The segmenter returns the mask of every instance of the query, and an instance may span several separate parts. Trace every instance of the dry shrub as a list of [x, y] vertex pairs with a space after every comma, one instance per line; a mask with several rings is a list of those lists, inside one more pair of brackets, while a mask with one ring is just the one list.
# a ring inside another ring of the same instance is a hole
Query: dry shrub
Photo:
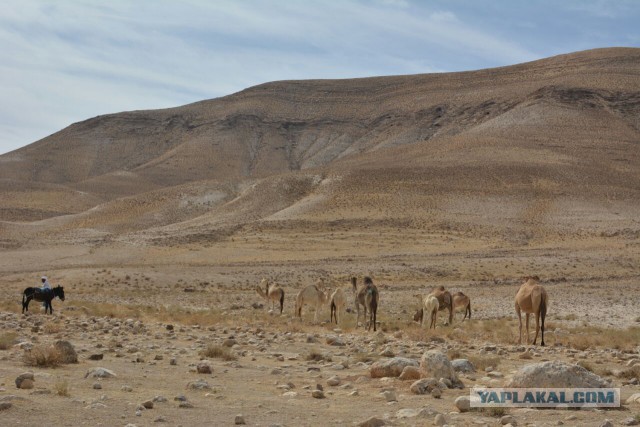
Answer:
[[237, 356], [227, 347], [216, 345], [209, 345], [208, 347], [200, 352], [200, 355], [206, 358], [218, 358], [222, 359], [226, 361], [230, 361], [237, 360]]
[[497, 417], [501, 417], [505, 415], [506, 415], [506, 409], [503, 407], [485, 407], [487, 408], [482, 408], [482, 412], [488, 415], [488, 416]]
[[62, 331], [62, 325], [59, 323], [55, 323], [51, 322], [44, 325], [43, 330], [45, 333], [50, 334], [56, 334]]
[[5, 350], [9, 348], [15, 344], [16, 342], [17, 334], [13, 332], [6, 332], [1, 334], [0, 335], [0, 350]]
[[631, 379], [636, 378], [640, 378], [640, 365], [636, 365], [629, 368], [623, 370], [619, 372], [617, 376], [620, 378]]
[[322, 353], [318, 350], [314, 349], [315, 350], [311, 350], [305, 357], [305, 360], [310, 361], [324, 361], [331, 362], [332, 360], [331, 356]]
[[60, 396], [65, 397], [69, 397], [70, 395], [70, 388], [68, 383], [66, 380], [62, 380], [64, 381], [58, 382], [54, 385], [54, 389], [57, 395]]
[[35, 346], [30, 350], [24, 352], [24, 362], [27, 366], [31, 366], [49, 368], [53, 368], [59, 366], [62, 361], [62, 357], [59, 351], [55, 348], [51, 346]]
[[599, 347], [606, 348], [611, 348], [619, 350], [632, 350], [640, 340], [640, 327], [631, 327], [627, 329], [611, 329], [585, 326], [587, 327], [571, 328], [566, 337], [567, 345], [576, 349], [584, 351], [585, 350]]

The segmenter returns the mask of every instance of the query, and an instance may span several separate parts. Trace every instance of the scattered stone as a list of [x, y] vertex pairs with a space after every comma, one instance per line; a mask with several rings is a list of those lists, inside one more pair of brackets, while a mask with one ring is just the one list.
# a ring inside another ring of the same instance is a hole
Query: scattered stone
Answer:
[[341, 381], [339, 377], [337, 376], [333, 376], [327, 380], [327, 384], [330, 386], [336, 386], [340, 385]]
[[243, 415], [240, 414], [235, 416], [234, 424], [237, 425], [245, 425], [246, 423]]
[[431, 392], [437, 388], [438, 381], [433, 378], [426, 378], [415, 381], [411, 386], [410, 389], [414, 394], [423, 395]]
[[444, 426], [446, 423], [447, 425], [446, 419], [443, 414], [436, 414], [434, 420], [433, 425], [438, 426]]
[[640, 393], [634, 393], [626, 400], [626, 404], [639, 403], [640, 403]]
[[580, 366], [557, 361], [549, 361], [526, 365], [517, 372], [507, 384], [506, 387], [523, 388], [598, 388], [607, 387], [608, 383], [605, 380]]
[[364, 421], [357, 425], [360, 427], [381, 427], [387, 425], [387, 423], [383, 420], [374, 416]]
[[330, 335], [326, 337], [326, 342], [328, 345], [337, 346], [345, 346], [345, 344], [343, 340], [339, 337], [334, 335]]
[[405, 366], [401, 373], [399, 377], [400, 380], [416, 380], [420, 379], [421, 374], [420, 373], [419, 367], [415, 366]]
[[175, 330], [174, 329], [174, 326], [171, 324], [167, 324], [166, 326], [166, 330], [171, 331]]
[[167, 402], [167, 400], [164, 396], [158, 395], [153, 398], [153, 402], [158, 403], [162, 403]]
[[104, 354], [100, 353], [95, 353], [97, 354], [92, 354], [87, 358], [90, 360], [98, 361], [99, 360], [103, 360]]
[[635, 418], [631, 417], [629, 417], [622, 421], [622, 425], [629, 426], [636, 426], [640, 424]]
[[395, 357], [390, 359], [375, 362], [370, 369], [370, 374], [372, 378], [393, 377], [399, 377], [406, 366], [413, 366], [418, 367], [419, 365], [416, 360], [399, 357]]
[[100, 367], [96, 367], [98, 368], [93, 368], [88, 371], [85, 375], [84, 378], [90, 377], [95, 378], [108, 378], [117, 377], [117, 375], [112, 371], [108, 369]]
[[184, 401], [182, 402], [180, 402], [178, 406], [180, 408], [194, 408], [194, 407], [190, 402]]
[[441, 398], [442, 394], [440, 388], [434, 388], [431, 392], [431, 396], [438, 399]]
[[233, 347], [237, 342], [236, 340], [232, 338], [229, 338], [223, 341], [223, 346], [228, 347]]
[[317, 390], [317, 389], [312, 391], [312, 397], [319, 399], [321, 399], [325, 398], [324, 392], [321, 390]]
[[154, 405], [154, 402], [152, 400], [148, 400], [141, 403], [141, 405], [146, 409], [153, 409]]
[[395, 391], [393, 390], [386, 390], [381, 393], [387, 402], [396, 402], [397, 400], [397, 396]]
[[513, 416], [509, 415], [505, 415], [501, 417], [500, 421], [501, 425], [507, 425], [516, 426], [517, 424], [516, 420]]
[[101, 383], [94, 383], [92, 387], [97, 390], [102, 389], [102, 387]]
[[386, 347], [380, 354], [380, 356], [387, 357], [394, 357], [395, 355], [391, 348], [390, 347]]
[[396, 412], [396, 418], [400, 419], [409, 418], [415, 418], [419, 415], [419, 411], [415, 409], [409, 408], [404, 408], [406, 409], [401, 409]]
[[170, 361], [170, 365], [177, 365], [177, 359], [175, 358], [171, 358]]
[[212, 369], [208, 363], [202, 362], [197, 365], [197, 372], [200, 374], [212, 374]]
[[452, 382], [452, 387], [459, 388], [464, 388], [463, 383], [458, 378], [448, 357], [443, 353], [437, 350], [429, 350], [422, 355], [420, 366], [422, 376], [427, 377], [442, 378], [447, 379]]
[[[21, 374], [16, 378], [15, 383], [17, 388], [20, 389], [33, 388], [34, 376], [35, 375], [31, 372], [26, 372]], [[31, 382], [31, 386], [29, 387], [23, 387], [24, 382], [27, 381], [27, 380]]]
[[610, 420], [606, 419], [606, 420], [602, 422], [599, 426], [600, 427], [614, 427], [612, 422]]
[[476, 372], [475, 366], [467, 359], [456, 359], [450, 362], [455, 372], [470, 373]]
[[162, 416], [160, 416], [154, 419], [154, 423], [163, 423], [167, 422], [166, 418]]
[[0, 411], [2, 411], [10, 409], [12, 407], [12, 403], [10, 402], [0, 402]]
[[189, 382], [186, 387], [191, 390], [210, 390], [211, 386], [205, 380], [201, 379], [198, 380], [193, 382]]
[[457, 398], [456, 398], [455, 402], [454, 402], [457, 409], [461, 412], [468, 412], [470, 409], [470, 398], [467, 396], [461, 396]]

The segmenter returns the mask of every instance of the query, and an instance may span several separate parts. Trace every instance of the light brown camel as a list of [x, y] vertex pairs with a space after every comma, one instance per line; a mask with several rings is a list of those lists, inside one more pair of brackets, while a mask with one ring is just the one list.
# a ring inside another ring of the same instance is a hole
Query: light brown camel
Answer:
[[526, 336], [527, 344], [529, 344], [529, 315], [533, 313], [536, 317], [536, 330], [534, 339], [532, 345], [536, 344], [539, 328], [541, 332], [541, 346], [545, 346], [544, 339], [544, 323], [548, 306], [548, 298], [546, 290], [542, 286], [538, 284], [539, 280], [539, 276], [530, 276], [525, 278], [525, 282], [520, 287], [515, 297], [515, 309], [519, 319], [519, 344], [522, 340], [522, 325], [521, 312], [524, 312], [526, 317]]
[[435, 289], [428, 295], [433, 295], [438, 299], [439, 305], [439, 311], [447, 309], [449, 310], [449, 319], [448, 324], [451, 325], [453, 317], [453, 300], [452, 296], [449, 291], [445, 290], [444, 286], [440, 286]]
[[268, 301], [271, 301], [272, 305], [272, 310], [274, 310], [274, 304], [279, 301], [280, 307], [280, 315], [283, 311], [284, 296], [285, 296], [284, 290], [276, 284], [269, 284], [267, 279], [263, 278], [260, 285], [256, 287], [256, 292], [262, 297]]
[[[423, 308], [419, 310], [420, 316], [419, 316], [421, 327], [423, 321], [424, 313], [426, 313], [430, 322], [429, 329], [435, 329], [437, 321], [437, 314], [439, 310], [439, 302], [434, 295], [427, 295], [423, 300]], [[414, 316], [415, 321], [416, 320]]]
[[342, 288], [338, 288], [330, 295], [330, 323], [335, 319], [335, 323], [338, 324], [339, 322], [338, 315], [340, 312], [341, 317], [346, 304], [346, 300], [344, 291]]
[[363, 306], [364, 311], [363, 318], [363, 327], [366, 327], [367, 313], [369, 307], [366, 303], [366, 295], [368, 291], [368, 287], [372, 287], [375, 288], [375, 293], [379, 296], [378, 289], [373, 283], [371, 277], [365, 277], [363, 286], [359, 288], [357, 286], [357, 279], [354, 277], [351, 278], [352, 287], [354, 294], [354, 301], [356, 308], [357, 313], [356, 322], [356, 328], [360, 315], [360, 306]]
[[[365, 314], [367, 309], [369, 310], [369, 320], [367, 330], [370, 330], [372, 323], [373, 325], [374, 332], [376, 331], [377, 315], [377, 310], [379, 303], [379, 293], [377, 288], [370, 277], [364, 277], [364, 284]], [[366, 313], [365, 316], [366, 319]]]
[[468, 314], [469, 320], [471, 320], [471, 309], [470, 298], [462, 292], [456, 292], [453, 296], [453, 313], [454, 311], [453, 317], [455, 317], [455, 311], [458, 309], [464, 309], [464, 317], [462, 321], [466, 319]]
[[305, 286], [297, 295], [296, 299], [295, 316], [302, 318], [302, 309], [304, 305], [309, 305], [315, 308], [314, 319], [315, 323], [317, 320], [317, 315], [322, 306], [326, 304], [329, 298], [328, 295], [315, 284]]

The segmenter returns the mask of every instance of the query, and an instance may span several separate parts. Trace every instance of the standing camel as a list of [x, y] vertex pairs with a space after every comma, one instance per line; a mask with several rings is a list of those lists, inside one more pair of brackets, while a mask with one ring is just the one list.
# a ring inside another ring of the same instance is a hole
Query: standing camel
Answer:
[[542, 286], [538, 284], [539, 276], [530, 276], [525, 278], [525, 282], [520, 287], [515, 297], [515, 309], [519, 319], [519, 344], [522, 340], [522, 325], [521, 312], [525, 312], [526, 322], [526, 336], [527, 344], [529, 344], [529, 315], [533, 313], [536, 317], [536, 330], [533, 345], [535, 345], [538, 335], [539, 328], [541, 332], [541, 346], [545, 346], [544, 339], [544, 323], [548, 306], [548, 298], [546, 290]]
[[295, 316], [302, 318], [302, 310], [303, 306], [308, 305], [315, 307], [314, 322], [317, 322], [317, 314], [321, 307], [327, 303], [328, 299], [328, 295], [320, 289], [316, 284], [305, 286], [297, 295], [296, 299]]
[[339, 287], [331, 294], [330, 299], [330, 323], [335, 319], [335, 323], [337, 324], [339, 323], [338, 314], [342, 315], [346, 302], [345, 295], [343, 289]]
[[456, 292], [453, 296], [453, 313], [454, 311], [453, 317], [455, 317], [455, 311], [458, 309], [464, 309], [464, 317], [462, 321], [466, 319], [468, 314], [469, 321], [471, 318], [471, 309], [470, 298], [462, 292]]
[[435, 329], [437, 321], [437, 314], [439, 310], [439, 303], [436, 297], [432, 295], [427, 295], [423, 300], [423, 307], [418, 311], [419, 315], [414, 316], [414, 320], [420, 319], [420, 323], [422, 327], [424, 315], [426, 313], [430, 322], [429, 329]]
[[449, 291], [445, 290], [444, 286], [440, 286], [437, 288], [428, 295], [433, 295], [438, 299], [439, 303], [439, 312], [445, 309], [449, 309], [449, 319], [448, 324], [451, 325], [453, 318], [453, 300], [452, 296]]
[[371, 277], [365, 277], [364, 281], [364, 285], [360, 288], [357, 287], [357, 279], [354, 277], [351, 278], [352, 287], [354, 294], [354, 301], [356, 308], [357, 313], [356, 322], [356, 328], [360, 315], [360, 306], [362, 306], [364, 311], [363, 318], [363, 328], [367, 319], [367, 313], [368, 307], [366, 303], [366, 295], [368, 286], [373, 286], [377, 294], [377, 289], [373, 283]]
[[[279, 301], [280, 307], [280, 315], [283, 311], [284, 296], [285, 296], [284, 290], [276, 284], [269, 284], [267, 279], [263, 278], [260, 285], [256, 287], [256, 292], [262, 297], [268, 301], [271, 301], [272, 305], [272, 310], [274, 310], [274, 304]], [[262, 286], [266, 289], [263, 291]]]
[[379, 302], [379, 293], [377, 288], [370, 277], [364, 277], [364, 285], [365, 315], [366, 319], [366, 310], [369, 309], [369, 320], [367, 328], [367, 331], [370, 330], [372, 323], [373, 325], [374, 333], [376, 330], [377, 314], [377, 310]]

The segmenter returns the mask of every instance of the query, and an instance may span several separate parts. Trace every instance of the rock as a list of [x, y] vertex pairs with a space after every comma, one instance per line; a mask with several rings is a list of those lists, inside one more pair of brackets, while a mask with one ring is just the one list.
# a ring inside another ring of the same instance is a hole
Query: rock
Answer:
[[438, 388], [434, 388], [431, 392], [431, 396], [435, 398], [441, 398], [442, 393], [440, 389]]
[[396, 402], [397, 400], [397, 396], [395, 391], [393, 390], [386, 390], [381, 393], [387, 402]]
[[19, 388], [22, 389], [33, 389], [34, 387], [34, 380], [28, 379], [29, 378], [22, 380], [22, 381]]
[[26, 372], [21, 374], [16, 378], [15, 383], [17, 388], [20, 389], [25, 388], [21, 386], [25, 380], [27, 380], [31, 381], [31, 387], [28, 388], [33, 388], [34, 376], [34, 374], [30, 372]]
[[142, 406], [146, 409], [153, 409], [154, 405], [154, 403], [152, 400], [148, 400], [143, 402], [142, 401], [141, 406]]
[[234, 423], [236, 425], [245, 425], [246, 423], [246, 422], [243, 415], [240, 414], [235, 416]]
[[413, 366], [418, 367], [419, 365], [416, 360], [399, 357], [395, 357], [390, 359], [376, 362], [370, 367], [370, 374], [372, 378], [393, 377], [398, 377], [406, 366]]
[[337, 376], [333, 376], [327, 380], [327, 384], [330, 386], [336, 386], [340, 385], [341, 381], [339, 377]]
[[406, 409], [401, 409], [396, 412], [396, 418], [401, 419], [411, 418], [415, 418], [419, 415], [419, 411], [418, 410], [409, 408], [404, 408]]
[[232, 338], [228, 338], [223, 342], [223, 346], [228, 347], [233, 347], [237, 342], [236, 340]]
[[640, 393], [634, 393], [626, 400], [626, 404], [640, 403]]
[[549, 361], [526, 365], [517, 372], [507, 384], [506, 387], [523, 388], [598, 388], [607, 387], [608, 383], [603, 379], [580, 366], [557, 361]]
[[440, 414], [436, 414], [435, 419], [434, 417], [433, 425], [438, 426], [443, 426], [447, 423], [445, 418], [444, 415]]
[[612, 422], [608, 419], [604, 421], [598, 426], [601, 427], [614, 427]]
[[437, 350], [429, 350], [422, 355], [420, 366], [420, 370], [423, 377], [428, 377], [448, 379], [452, 383], [452, 387], [459, 388], [464, 388], [463, 383], [458, 378], [448, 357], [443, 353]]
[[102, 387], [101, 383], [94, 383], [92, 387], [92, 388], [97, 390], [102, 389]]
[[419, 367], [415, 366], [405, 366], [401, 373], [399, 377], [400, 380], [415, 380], [420, 379], [421, 374], [420, 373]]
[[316, 398], [317, 399], [321, 399], [325, 398], [324, 392], [321, 390], [313, 390], [312, 393], [312, 397]]
[[179, 403], [178, 408], [194, 408], [194, 407], [191, 403], [186, 401], [183, 401]]
[[207, 390], [211, 389], [211, 386], [205, 380], [201, 379], [198, 380], [193, 382], [189, 382], [187, 385], [187, 389], [194, 390]]
[[357, 425], [360, 427], [381, 427], [387, 425], [387, 423], [383, 420], [379, 418], [375, 417], [372, 417], [364, 421]]
[[434, 390], [437, 386], [438, 382], [433, 378], [427, 378], [416, 381], [411, 385], [410, 390], [415, 394], [421, 395], [429, 393]]
[[78, 357], [76, 352], [72, 344], [68, 341], [63, 340], [59, 340], [54, 343], [54, 347], [60, 354], [62, 363], [67, 364], [78, 363]]
[[167, 419], [165, 417], [161, 416], [158, 417], [154, 419], [154, 423], [162, 423], [167, 422]]
[[501, 417], [500, 421], [501, 425], [507, 425], [516, 426], [517, 424], [516, 420], [513, 416], [509, 415], [505, 415]]
[[153, 398], [153, 402], [158, 403], [162, 403], [167, 402], [167, 400], [164, 396], [158, 395]]
[[332, 335], [330, 335], [326, 337], [326, 342], [328, 345], [337, 346], [345, 346], [345, 344], [343, 340], [340, 337]]
[[380, 354], [380, 356], [387, 357], [394, 357], [395, 355], [391, 348], [390, 347], [386, 347]]
[[0, 402], [0, 411], [2, 411], [10, 409], [12, 407], [12, 403], [10, 402]]
[[197, 372], [200, 374], [212, 374], [212, 369], [208, 363], [206, 363], [202, 362], [197, 365]]
[[97, 361], [99, 360], [103, 360], [104, 355], [102, 353], [99, 353], [95, 354], [91, 354], [88, 358], [89, 360], [93, 360]]
[[470, 409], [470, 398], [467, 396], [461, 396], [457, 398], [456, 398], [455, 402], [454, 402], [457, 409], [461, 412], [468, 412]]
[[112, 371], [108, 369], [100, 367], [95, 368], [91, 369], [85, 374], [84, 378], [90, 377], [93, 378], [108, 378], [117, 377], [117, 375]]
[[475, 366], [467, 359], [456, 359], [450, 362], [455, 372], [470, 373], [476, 372]]
[[635, 418], [631, 417], [629, 417], [622, 421], [622, 425], [629, 426], [635, 426], [640, 424]]
[[121, 388], [122, 391], [128, 392], [132, 392], [133, 390], [133, 388], [131, 386], [127, 385], [123, 385]]

